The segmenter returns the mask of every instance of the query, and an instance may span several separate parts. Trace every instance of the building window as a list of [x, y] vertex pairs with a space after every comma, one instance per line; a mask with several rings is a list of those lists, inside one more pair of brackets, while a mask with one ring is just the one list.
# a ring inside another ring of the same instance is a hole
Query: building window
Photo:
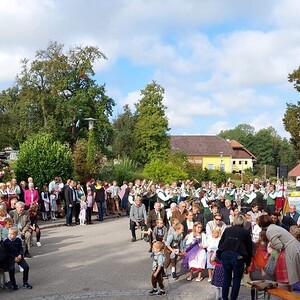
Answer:
[[210, 170], [214, 170], [214, 164], [208, 164], [208, 169]]
[[239, 161], [239, 165], [243, 164], [242, 163], [242, 161]]
[[220, 170], [224, 171], [225, 169], [225, 164], [220, 164]]
[[245, 161], [245, 165], [249, 164], [248, 163], [248, 161]]
[[235, 159], [234, 161], [233, 159], [233, 165], [237, 164], [236, 163]]

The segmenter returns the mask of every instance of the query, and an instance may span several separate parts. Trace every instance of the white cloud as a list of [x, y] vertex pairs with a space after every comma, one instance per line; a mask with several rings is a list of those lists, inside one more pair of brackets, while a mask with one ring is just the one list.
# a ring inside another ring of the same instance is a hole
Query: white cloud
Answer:
[[206, 134], [214, 134], [212, 135], [218, 134], [223, 130], [231, 129], [230, 128], [230, 124], [226, 121], [219, 121], [209, 126], [208, 130], [207, 130]]

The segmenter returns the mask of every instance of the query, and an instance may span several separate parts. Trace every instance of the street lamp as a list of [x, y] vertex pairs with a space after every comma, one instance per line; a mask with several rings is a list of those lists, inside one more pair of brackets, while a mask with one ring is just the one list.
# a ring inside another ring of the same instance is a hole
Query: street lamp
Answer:
[[220, 171], [224, 170], [223, 163], [223, 152], [222, 151], [218, 153], [220, 153], [220, 169], [219, 167]]
[[91, 130], [93, 129], [94, 125], [94, 123], [96, 119], [92, 118], [85, 118], [84, 120], [88, 121], [88, 129]]

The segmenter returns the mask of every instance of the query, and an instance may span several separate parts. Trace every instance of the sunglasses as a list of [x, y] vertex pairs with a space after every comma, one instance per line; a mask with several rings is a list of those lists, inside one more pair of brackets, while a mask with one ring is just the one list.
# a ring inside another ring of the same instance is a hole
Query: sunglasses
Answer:
[[221, 219], [214, 219], [217, 221], [221, 221]]

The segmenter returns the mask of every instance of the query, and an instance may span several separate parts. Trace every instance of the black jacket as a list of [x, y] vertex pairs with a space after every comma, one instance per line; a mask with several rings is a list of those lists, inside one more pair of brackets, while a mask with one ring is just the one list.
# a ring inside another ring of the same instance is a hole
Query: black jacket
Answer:
[[217, 255], [218, 253], [218, 258], [221, 258], [221, 253], [225, 251], [233, 251], [244, 257], [244, 260], [247, 266], [250, 266], [252, 254], [252, 242], [250, 232], [243, 227], [241, 226], [234, 226], [230, 227], [227, 227], [224, 231], [219, 242]]

